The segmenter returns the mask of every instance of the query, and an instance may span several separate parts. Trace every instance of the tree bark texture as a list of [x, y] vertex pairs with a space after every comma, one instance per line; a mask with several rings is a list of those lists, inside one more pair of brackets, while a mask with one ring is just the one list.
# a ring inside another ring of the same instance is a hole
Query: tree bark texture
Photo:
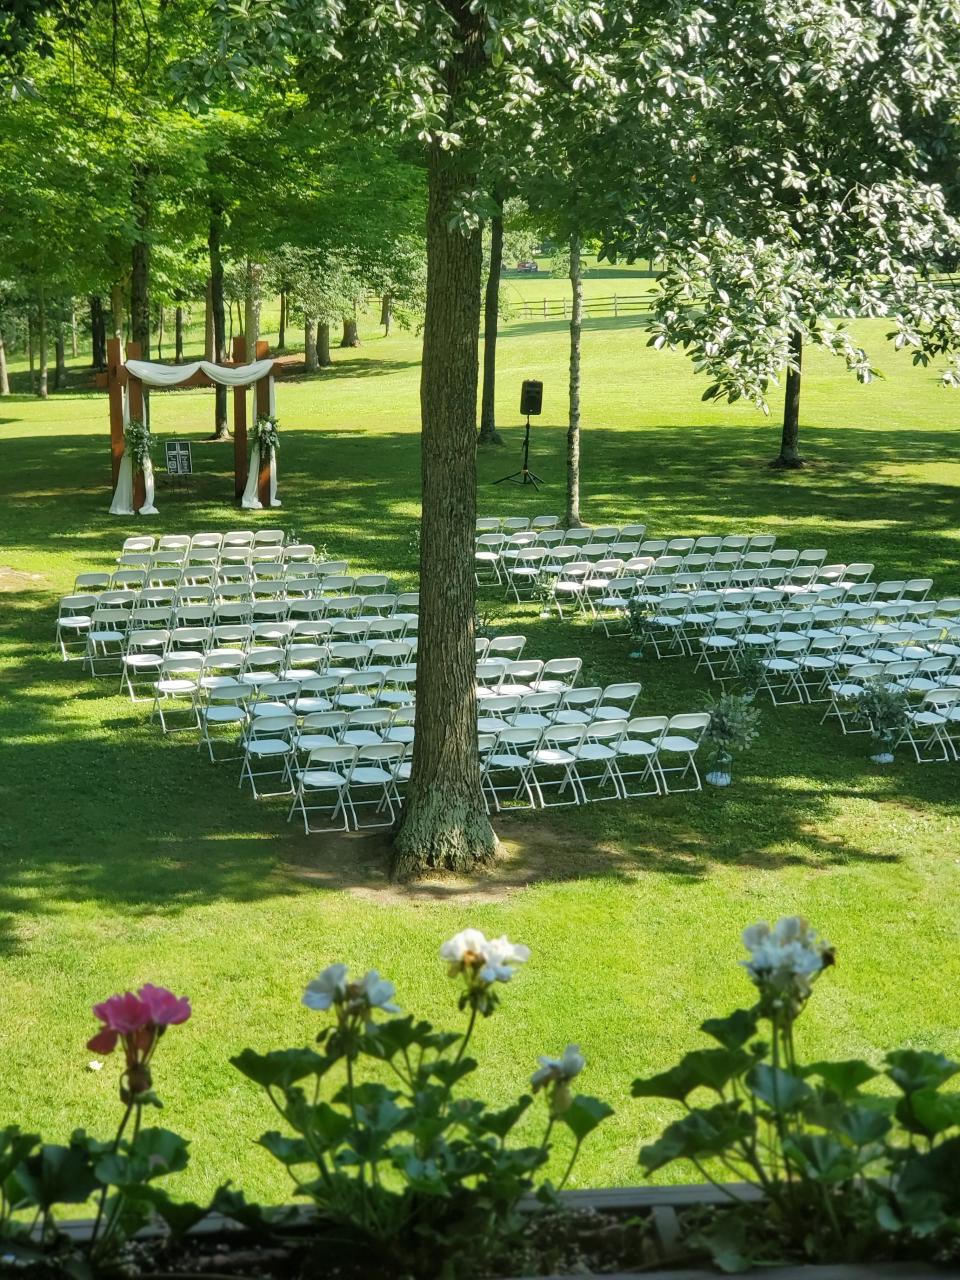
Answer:
[[504, 443], [496, 428], [495, 398], [496, 380], [496, 347], [498, 334], [500, 277], [503, 258], [503, 222], [502, 213], [491, 219], [490, 261], [485, 293], [484, 308], [483, 373], [481, 400], [481, 413], [478, 443], [482, 446]]
[[70, 320], [71, 342], [71, 357], [75, 359], [78, 354], [78, 330], [75, 300], [71, 298], [70, 305]]
[[92, 355], [91, 365], [94, 369], [101, 370], [106, 368], [106, 332], [104, 310], [101, 297], [96, 294], [90, 294], [89, 300]]
[[794, 330], [791, 336], [791, 352], [792, 360], [796, 367], [788, 370], [785, 389], [784, 412], [780, 453], [771, 465], [778, 468], [793, 469], [801, 468], [804, 464], [798, 450], [803, 336], [799, 330]]
[[320, 367], [329, 367], [333, 364], [330, 349], [330, 324], [326, 322], [319, 322], [317, 329], [317, 359]]
[[[227, 356], [224, 305], [224, 274], [222, 254], [223, 210], [215, 205], [211, 210], [208, 237], [210, 276], [210, 311], [212, 315], [213, 337], [213, 360], [218, 363], [225, 361]], [[227, 388], [218, 384], [215, 388], [215, 425], [214, 438], [218, 440], [229, 439], [227, 396]]]
[[135, 173], [131, 201], [137, 232], [131, 251], [131, 332], [133, 342], [139, 343], [145, 357], [149, 359], [151, 329], [149, 296], [150, 246], [147, 236], [150, 212], [146, 170], [137, 169]]
[[157, 328], [157, 357], [158, 361], [162, 361], [163, 357], [162, 353], [164, 336], [164, 309], [162, 304], [158, 307]]
[[315, 318], [307, 317], [304, 324], [305, 338], [305, 365], [308, 370], [316, 370], [318, 366], [317, 337], [317, 327]]
[[33, 314], [29, 314], [27, 321], [27, 342], [28, 354], [29, 386], [31, 393], [36, 393], [35, 364], [35, 346], [36, 324]]
[[47, 330], [46, 325], [46, 311], [42, 288], [41, 288], [38, 306], [38, 317], [37, 328], [39, 363], [39, 376], [37, 393], [40, 398], [47, 398], [48, 394]]
[[[124, 327], [124, 293], [122, 283], [116, 282], [111, 287], [110, 304], [111, 302], [112, 336], [123, 341]], [[106, 358], [103, 363], [106, 364]]]
[[457, 192], [473, 180], [460, 170], [458, 157], [435, 146], [428, 154], [427, 295], [421, 380], [421, 465], [422, 495], [420, 609], [417, 685], [417, 728], [408, 796], [395, 838], [394, 873], [402, 878], [437, 869], [460, 873], [495, 856], [497, 840], [487, 816], [481, 791], [476, 725], [473, 553], [476, 509], [476, 411], [481, 265], [480, 232], [465, 234], [451, 225]]
[[251, 360], [255, 359], [256, 346], [260, 335], [261, 292], [262, 265], [247, 258], [246, 267], [244, 310], [244, 334]]
[[208, 277], [206, 288], [205, 312], [204, 358], [211, 362], [214, 358], [214, 345], [215, 341], [212, 292], [212, 281]]
[[2, 330], [0, 330], [0, 396], [8, 396], [11, 394], [4, 336]]
[[54, 390], [60, 390], [64, 387], [66, 374], [65, 357], [65, 336], [63, 324], [58, 323], [55, 339], [55, 355]]
[[184, 314], [182, 305], [178, 304], [175, 309], [175, 363], [179, 364], [183, 363], [184, 357]]
[[278, 332], [278, 347], [282, 350], [285, 345], [285, 334], [287, 315], [287, 307], [286, 292], [284, 288], [280, 289], [280, 308]]
[[380, 323], [384, 329], [384, 335], [386, 338], [390, 334], [392, 322], [392, 298], [389, 291], [384, 293], [381, 300], [381, 312]]
[[349, 318], [343, 317], [343, 334], [340, 344], [341, 348], [358, 347], [361, 345], [358, 333], [357, 321], [355, 317]]
[[570, 238], [570, 267], [569, 272], [572, 294], [570, 333], [569, 383], [569, 412], [567, 438], [567, 507], [565, 520], [567, 527], [580, 527], [580, 409], [581, 387], [581, 345], [583, 310], [583, 290], [581, 260], [581, 244], [579, 235], [575, 232]]

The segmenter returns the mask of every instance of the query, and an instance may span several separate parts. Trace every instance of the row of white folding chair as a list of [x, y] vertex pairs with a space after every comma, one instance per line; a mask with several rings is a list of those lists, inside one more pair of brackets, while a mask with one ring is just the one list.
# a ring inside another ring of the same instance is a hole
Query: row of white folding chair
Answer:
[[544, 660], [536, 659], [509, 660], [501, 658], [486, 658], [477, 662], [475, 670], [476, 678], [477, 698], [482, 700], [498, 695], [561, 691], [573, 688], [582, 668], [582, 660], [578, 657], [570, 657]]
[[560, 523], [560, 517], [553, 515], [541, 515], [533, 517], [493, 516], [476, 517], [476, 528], [478, 532], [496, 532], [502, 530], [517, 531], [531, 529], [552, 529], [558, 527]]
[[158, 538], [148, 535], [138, 535], [126, 538], [121, 549], [133, 551], [151, 551], [155, 549], [187, 549], [195, 547], [285, 545], [286, 533], [279, 529], [261, 530], [233, 530], [221, 534], [214, 532], [200, 532], [184, 535], [165, 534]]
[[728, 568], [751, 568], [819, 566], [825, 563], [827, 554], [824, 549], [732, 550], [721, 547], [708, 551], [698, 551], [682, 546], [691, 539], [634, 541], [620, 538], [607, 541], [578, 539], [561, 543], [559, 532], [552, 535], [515, 534], [508, 539], [499, 534], [483, 535], [477, 539], [476, 552], [485, 549], [498, 551], [501, 559], [523, 549], [548, 549], [551, 561], [561, 562], [573, 558], [594, 559], [609, 555], [650, 559], [676, 570], [701, 571], [713, 567]]
[[912, 749], [918, 764], [937, 762], [960, 762], [960, 681], [955, 685], [943, 686], [923, 692], [920, 704], [909, 711], [907, 721], [892, 745], [893, 750], [905, 743]]
[[259, 598], [236, 594], [225, 597], [213, 596], [195, 590], [174, 593], [174, 601], [165, 601], [162, 593], [137, 597], [130, 608], [127, 602], [99, 599], [94, 608], [119, 607], [134, 617], [139, 616], [151, 619], [158, 625], [168, 625], [160, 620], [164, 612], [172, 619], [177, 612], [190, 611], [187, 615], [198, 619], [203, 613], [211, 614], [220, 607], [229, 605], [248, 610], [260, 620], [274, 619], [278, 621], [297, 620], [318, 622], [341, 618], [372, 619], [378, 618], [417, 623], [416, 602], [411, 601], [411, 607], [401, 608], [397, 599], [388, 595], [378, 596], [334, 596], [317, 599], [284, 596]]
[[347, 572], [346, 562], [333, 562], [326, 564], [302, 563], [296, 567], [279, 565], [276, 561], [266, 561], [260, 566], [242, 565], [214, 568], [206, 566], [173, 566], [148, 569], [132, 567], [118, 569], [109, 575], [109, 582], [105, 582], [102, 574], [79, 574], [74, 589], [103, 591], [108, 589], [179, 588], [190, 586], [207, 586], [218, 590], [230, 586], [268, 589], [268, 584], [284, 585], [301, 593], [330, 594], [339, 591], [359, 591], [369, 592], [390, 590], [389, 576], [382, 574], [352, 574]]
[[[850, 592], [862, 586], [871, 597], [876, 594], [876, 584], [855, 582], [844, 577], [847, 566], [837, 564], [819, 569], [808, 567], [791, 569], [708, 571], [701, 573], [658, 573], [651, 562], [640, 559], [621, 561], [613, 559], [594, 563], [584, 561], [572, 562], [562, 567], [553, 584], [553, 595], [576, 601], [587, 588], [594, 589], [608, 585], [620, 595], [655, 601], [661, 595], [677, 591], [692, 592], [700, 590], [781, 590], [791, 593], [799, 591], [837, 589]], [[513, 574], [526, 586], [539, 581], [551, 572], [548, 565], [535, 556], [524, 558]], [[869, 574], [873, 565], [857, 566]], [[629, 580], [626, 584], [620, 582], [621, 577]]]
[[[345, 744], [317, 747], [310, 752], [304, 765], [288, 772], [292, 794], [288, 822], [298, 811], [303, 820], [305, 833], [358, 830], [391, 825], [402, 804], [399, 789], [410, 777], [409, 746], [396, 742], [382, 742], [357, 746]], [[373, 810], [370, 821], [362, 822], [357, 811], [366, 808]], [[310, 820], [314, 814], [327, 814], [326, 818]]]
[[634, 796], [700, 790], [702, 785], [695, 758], [710, 719], [709, 712], [591, 721], [584, 724], [556, 724], [541, 728], [510, 727], [479, 736], [481, 755], [481, 779], [488, 810], [501, 811], [500, 796], [508, 796], [516, 807], [541, 808]]
[[[935, 759], [948, 760], [953, 755], [960, 730], [960, 674], [931, 676], [921, 674], [922, 663], [915, 664], [913, 672], [901, 669], [910, 664], [900, 663], [865, 663], [849, 669], [844, 677], [830, 683], [831, 698], [820, 721], [836, 718], [844, 735], [870, 732], [870, 726], [853, 720], [856, 701], [871, 683], [881, 681], [889, 687], [914, 696], [915, 703], [908, 712], [908, 722], [896, 742], [908, 741], [920, 764]], [[936, 755], [923, 754], [925, 749], [935, 749]]]
[[938, 685], [960, 668], [956, 656], [933, 652], [921, 645], [903, 644], [898, 648], [856, 647], [849, 638], [823, 636], [811, 639], [802, 637], [779, 639], [761, 660], [764, 673], [761, 688], [769, 694], [774, 704], [827, 701], [832, 704], [846, 696], [846, 687], [877, 675], [909, 692], [921, 693]]
[[266, 562], [294, 563], [314, 561], [317, 556], [317, 549], [312, 543], [284, 544], [212, 547], [200, 546], [146, 550], [122, 550], [115, 560], [119, 568], [149, 568], [171, 566], [199, 566], [255, 565]]
[[626, 720], [630, 718], [641, 691], [640, 682], [618, 682], [607, 686], [553, 687], [555, 683], [548, 677], [528, 692], [488, 695], [478, 701], [478, 731], [485, 733], [497, 732], [506, 727], [545, 728], [552, 724], [581, 725], [600, 720]]

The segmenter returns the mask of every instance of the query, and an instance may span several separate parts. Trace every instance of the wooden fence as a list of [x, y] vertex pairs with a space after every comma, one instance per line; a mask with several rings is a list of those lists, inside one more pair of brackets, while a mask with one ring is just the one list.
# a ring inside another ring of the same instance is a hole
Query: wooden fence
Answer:
[[[616, 318], [652, 312], [652, 294], [616, 294], [584, 298], [583, 310], [585, 319], [609, 316]], [[548, 299], [516, 301], [510, 298], [508, 320], [517, 321], [543, 319], [570, 320], [571, 299], [564, 297]]]

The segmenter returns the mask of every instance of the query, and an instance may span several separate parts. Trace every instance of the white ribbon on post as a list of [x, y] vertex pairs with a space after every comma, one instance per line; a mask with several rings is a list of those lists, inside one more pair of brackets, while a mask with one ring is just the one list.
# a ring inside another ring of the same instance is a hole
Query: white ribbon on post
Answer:
[[262, 509], [262, 504], [259, 499], [258, 488], [260, 465], [260, 453], [259, 446], [255, 444], [250, 451], [247, 481], [241, 501], [241, 507], [245, 509], [258, 510]]
[[111, 515], [130, 516], [134, 515], [133, 498], [133, 467], [129, 453], [125, 450], [120, 461], [116, 488], [114, 492], [111, 506], [109, 510]]

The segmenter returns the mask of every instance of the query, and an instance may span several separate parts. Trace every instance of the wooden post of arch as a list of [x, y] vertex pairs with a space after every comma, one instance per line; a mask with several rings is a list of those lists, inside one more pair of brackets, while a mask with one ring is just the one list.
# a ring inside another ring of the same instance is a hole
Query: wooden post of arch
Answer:
[[[144, 390], [140, 379], [130, 374], [128, 369], [127, 388], [129, 415], [130, 420], [138, 419], [144, 421], [145, 413]], [[133, 507], [136, 512], [145, 504], [145, 485], [142, 471], [135, 468], [133, 479]], [[142, 358], [141, 344], [134, 342], [128, 342], [126, 349], [127, 360], [133, 359], [138, 360]]]
[[[233, 392], [233, 422], [234, 444], [235, 496], [238, 501], [242, 498], [246, 483], [248, 464], [247, 418], [246, 401], [247, 387], [234, 387]], [[246, 364], [246, 337], [239, 336], [233, 339], [232, 357], [235, 364]]]
[[[256, 411], [257, 417], [270, 415], [270, 374], [257, 380], [255, 385]], [[265, 510], [270, 508], [270, 474], [269, 459], [261, 455], [258, 482], [258, 498]], [[258, 341], [256, 345], [256, 359], [265, 359], [269, 354], [269, 344], [265, 341]]]

